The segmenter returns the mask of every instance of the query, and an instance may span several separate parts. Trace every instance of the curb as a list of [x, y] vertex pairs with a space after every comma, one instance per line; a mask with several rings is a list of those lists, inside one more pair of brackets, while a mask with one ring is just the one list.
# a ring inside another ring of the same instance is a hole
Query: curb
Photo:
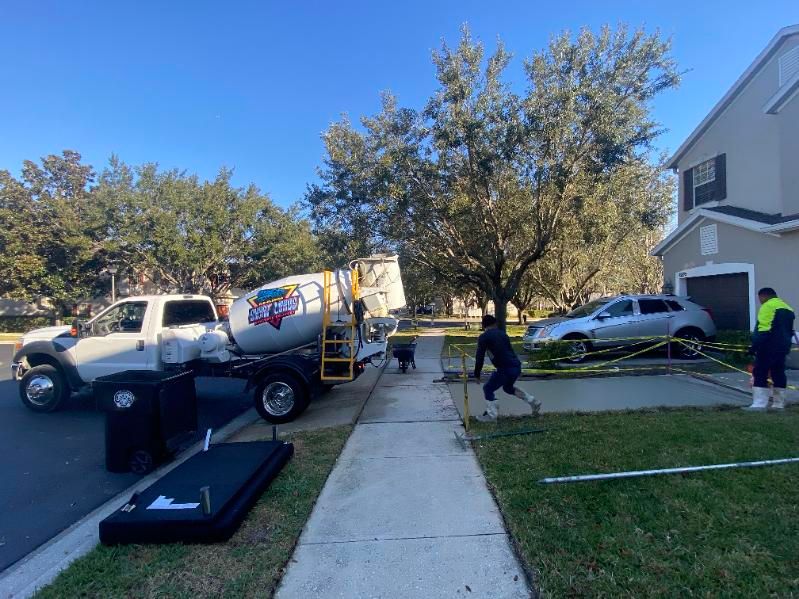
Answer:
[[[203, 441], [198, 441], [183, 452], [178, 458], [147, 476], [106, 502], [10, 567], [0, 575], [0, 597], [20, 599], [29, 597], [54, 580], [58, 574], [79, 558], [87, 554], [99, 544], [99, 522], [122, 506], [134, 492], [143, 490], [191, 457], [203, 449]], [[213, 437], [216, 442], [223, 441], [229, 438], [241, 429], [260, 418], [254, 408], [250, 408], [218, 430]]]

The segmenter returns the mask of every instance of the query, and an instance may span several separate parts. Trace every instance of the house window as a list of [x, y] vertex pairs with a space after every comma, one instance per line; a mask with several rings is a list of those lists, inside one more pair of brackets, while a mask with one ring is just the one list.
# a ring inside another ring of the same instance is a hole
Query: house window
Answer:
[[727, 197], [726, 184], [726, 154], [720, 154], [714, 158], [705, 161], [683, 172], [683, 209], [688, 211], [699, 205], [714, 201], [722, 201]]
[[714, 197], [715, 183], [716, 176], [715, 169], [715, 158], [704, 162], [698, 165], [694, 169], [694, 201], [696, 205], [708, 202], [713, 201]]

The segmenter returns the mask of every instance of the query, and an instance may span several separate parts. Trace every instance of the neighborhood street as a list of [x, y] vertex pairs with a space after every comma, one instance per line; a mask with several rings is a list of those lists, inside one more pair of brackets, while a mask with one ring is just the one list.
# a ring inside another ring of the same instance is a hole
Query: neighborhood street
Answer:
[[[0, 572], [135, 482], [138, 477], [132, 474], [115, 474], [106, 472], [104, 462], [104, 423], [102, 414], [94, 410], [92, 400], [82, 395], [73, 397], [66, 409], [50, 414], [33, 413], [24, 407], [18, 398], [17, 383], [10, 378], [10, 361], [13, 354], [13, 345], [4, 343], [0, 345], [0, 471], [4, 475], [0, 479]], [[242, 393], [244, 381], [198, 379], [197, 384], [200, 429], [220, 427], [250, 407], [251, 395]]]

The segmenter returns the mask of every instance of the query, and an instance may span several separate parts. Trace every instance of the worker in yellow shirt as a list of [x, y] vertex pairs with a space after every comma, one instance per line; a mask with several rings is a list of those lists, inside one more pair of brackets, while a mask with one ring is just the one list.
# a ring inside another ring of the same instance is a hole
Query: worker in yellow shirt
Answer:
[[[787, 382], [785, 367], [786, 358], [790, 351], [794, 332], [794, 311], [788, 304], [778, 297], [774, 289], [765, 286], [758, 293], [758, 298], [761, 304], [758, 314], [757, 325], [753, 335], [749, 353], [755, 356], [753, 372], [753, 402], [745, 409], [754, 410], [763, 410], [769, 407], [769, 398], [773, 409], [783, 409]], [[769, 372], [773, 383], [773, 395], [771, 398], [768, 383]]]

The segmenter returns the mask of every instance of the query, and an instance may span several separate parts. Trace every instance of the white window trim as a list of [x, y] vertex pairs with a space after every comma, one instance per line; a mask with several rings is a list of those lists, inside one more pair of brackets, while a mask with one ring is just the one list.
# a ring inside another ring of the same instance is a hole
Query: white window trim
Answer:
[[749, 318], [750, 322], [749, 331], [753, 330], [756, 322], [757, 314], [755, 280], [755, 269], [753, 264], [749, 263], [722, 263], [718, 264], [709, 264], [679, 271], [675, 273], [674, 287], [676, 296], [687, 296], [687, 279], [691, 278], [718, 275], [744, 273], [748, 275], [749, 308]]

